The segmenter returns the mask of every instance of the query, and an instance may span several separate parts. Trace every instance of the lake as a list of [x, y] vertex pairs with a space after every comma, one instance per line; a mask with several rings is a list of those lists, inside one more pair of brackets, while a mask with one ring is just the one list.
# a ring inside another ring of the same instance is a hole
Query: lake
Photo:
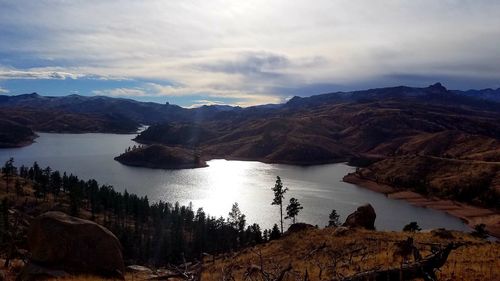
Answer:
[[177, 170], [159, 170], [125, 166], [112, 159], [134, 143], [131, 139], [136, 135], [96, 134], [55, 134], [39, 133], [39, 137], [33, 145], [21, 148], [0, 149], [0, 159], [3, 163], [10, 157], [14, 157], [16, 166], [32, 165], [35, 160], [43, 167], [49, 166], [53, 169], [75, 174], [83, 179], [95, 179], [101, 184], [109, 184], [119, 191], [127, 190], [142, 196], [147, 195], [150, 201], [160, 200], [185, 204], [193, 203], [195, 209], [202, 206], [209, 215], [226, 217], [233, 203], [238, 202], [249, 223], [255, 222], [268, 229], [279, 220], [279, 207], [271, 205], [273, 194], [272, 190], [277, 176], [281, 177], [284, 185], [290, 189], [286, 194], [286, 202], [292, 197], [297, 198], [304, 208], [298, 216], [298, 221], [325, 226], [328, 221], [328, 214], [335, 208], [343, 220], [361, 204], [371, 203], [377, 212], [376, 227], [382, 230], [401, 230], [404, 225], [411, 221], [416, 221], [424, 229], [441, 227], [460, 230], [469, 230], [459, 219], [437, 211], [413, 206], [405, 202], [387, 198], [383, 195], [342, 181], [342, 177], [355, 168], [342, 164], [331, 164], [306, 167], [245, 161], [210, 160], [205, 168]]

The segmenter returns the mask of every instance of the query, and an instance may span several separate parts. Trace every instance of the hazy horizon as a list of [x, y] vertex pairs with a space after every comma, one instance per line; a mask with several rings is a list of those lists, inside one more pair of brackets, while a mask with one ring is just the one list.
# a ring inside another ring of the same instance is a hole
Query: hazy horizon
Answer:
[[[136, 101], [141, 102], [151, 102], [161, 104], [167, 103], [180, 106], [184, 108], [196, 108], [204, 106], [223, 106], [242, 107], [242, 108], [255, 106], [270, 105], [275, 105], [284, 104], [288, 102], [289, 98], [280, 101], [275, 103], [268, 103], [245, 105], [239, 105], [222, 103], [216, 104], [206, 103], [208, 104], [195, 104], [190, 106], [182, 105], [177, 104], [169, 101], [167, 96], [164, 101], [155, 101], [157, 100], [149, 101], [145, 101], [140, 99], [136, 97], [129, 97], [102, 95], [93, 95], [69, 94], [55, 95], [45, 94], [41, 94], [37, 92], [33, 92], [31, 93], [7, 93], [7, 95], [12, 96], [18, 96], [34, 94], [45, 97], [65, 97], [75, 95], [86, 97], [105, 97], [127, 99]], [[296, 95], [296, 96], [301, 97], [312, 97], [317, 95], [341, 93], [342, 92], [346, 93], [351, 91], [338, 91], [336, 92], [305, 93]], [[412, 87], [407, 85], [395, 85], [390, 87], [396, 87], [403, 86]], [[356, 89], [351, 92], [357, 91], [370, 90], [368, 89]], [[487, 90], [486, 89], [464, 89], [467, 90]], [[461, 89], [447, 89], [450, 90], [463, 90]], [[370, 88], [371, 89], [375, 89], [380, 87]], [[439, 82], [434, 83], [438, 83], [443, 84]], [[426, 86], [431, 86], [430, 84]], [[445, 87], [447, 85], [442, 85]], [[495, 88], [491, 90], [496, 90]]]

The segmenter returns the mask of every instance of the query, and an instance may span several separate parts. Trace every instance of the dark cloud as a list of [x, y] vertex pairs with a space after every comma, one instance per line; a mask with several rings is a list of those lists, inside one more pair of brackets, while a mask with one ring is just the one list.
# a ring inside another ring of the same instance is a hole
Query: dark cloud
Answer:
[[240, 55], [238, 58], [229, 60], [221, 60], [213, 63], [203, 64], [198, 67], [203, 71], [220, 72], [232, 74], [254, 75], [259, 74], [264, 74], [268, 75], [273, 74], [277, 74], [280, 70], [290, 66], [292, 64], [286, 56], [263, 52], [259, 53], [248, 53]]

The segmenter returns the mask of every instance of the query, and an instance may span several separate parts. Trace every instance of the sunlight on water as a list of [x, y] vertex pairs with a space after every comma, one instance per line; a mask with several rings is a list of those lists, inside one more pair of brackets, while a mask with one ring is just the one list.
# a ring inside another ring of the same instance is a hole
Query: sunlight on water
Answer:
[[238, 202], [249, 223], [256, 222], [267, 228], [279, 221], [279, 207], [271, 205], [273, 195], [272, 190], [277, 176], [281, 177], [285, 186], [290, 189], [286, 195], [286, 202], [292, 197], [298, 198], [304, 208], [298, 216], [299, 221], [325, 226], [328, 221], [328, 214], [335, 208], [343, 219], [360, 205], [370, 202], [377, 212], [376, 228], [380, 229], [399, 230], [409, 221], [416, 221], [424, 228], [444, 227], [464, 230], [468, 228], [459, 220], [440, 212], [412, 206], [406, 202], [388, 199], [383, 195], [343, 182], [342, 177], [355, 168], [342, 164], [334, 164], [306, 167], [286, 165], [268, 164], [251, 161], [237, 161], [215, 160], [208, 161], [209, 167], [195, 169], [173, 170], [159, 170], [124, 166], [112, 159], [136, 143], [131, 140], [135, 135], [92, 134], [41, 134], [36, 143], [28, 147], [13, 149], [0, 149], [0, 162], [14, 156], [17, 165], [32, 165], [35, 160], [42, 166], [50, 166], [54, 169], [74, 174], [84, 179], [94, 178], [102, 184], [110, 184], [120, 191], [127, 190], [142, 196], [147, 195], [151, 202], [161, 200], [173, 203], [177, 201], [182, 204], [193, 203], [194, 208], [201, 207], [212, 216], [221, 216], [226, 217], [233, 203]]

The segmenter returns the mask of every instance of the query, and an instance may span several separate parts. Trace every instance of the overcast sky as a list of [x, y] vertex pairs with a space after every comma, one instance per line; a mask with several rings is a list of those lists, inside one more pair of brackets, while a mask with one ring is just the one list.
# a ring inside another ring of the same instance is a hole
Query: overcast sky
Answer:
[[61, 95], [70, 94], [115, 96], [192, 106], [215, 103], [246, 105], [281, 102], [294, 95], [304, 96], [332, 91], [361, 89], [394, 85], [425, 86], [439, 81], [449, 88], [458, 89], [500, 87], [500, 1], [416, 0], [401, 1], [265, 0], [238, 1], [138, 0], [107, 1], [103, 0], [0, 0], [0, 94], [16, 94], [34, 92], [46, 95]]

